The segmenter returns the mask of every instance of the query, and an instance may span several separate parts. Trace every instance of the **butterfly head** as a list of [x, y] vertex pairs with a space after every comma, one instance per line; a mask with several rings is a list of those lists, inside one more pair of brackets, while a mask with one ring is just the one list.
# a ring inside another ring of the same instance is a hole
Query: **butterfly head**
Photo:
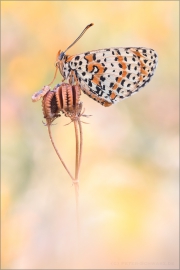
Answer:
[[62, 70], [63, 68], [65, 57], [65, 53], [60, 50], [59, 50], [56, 57], [56, 63], [55, 61], [56, 71], [58, 68], [61, 74], [62, 76], [63, 74]]
[[85, 29], [83, 31], [73, 43], [63, 52], [63, 50], [61, 53], [61, 50], [59, 50], [57, 60], [62, 61], [65, 56], [65, 52], [71, 48], [84, 34], [88, 29], [89, 28], [94, 25], [93, 24], [92, 22], [91, 24], [87, 25]]
[[64, 52], [61, 52], [59, 56], [58, 57], [59, 60], [62, 60], [64, 58], [65, 54]]
[[65, 53], [60, 50], [59, 50], [57, 54], [56, 59], [55, 66], [58, 66], [58, 62], [59, 64], [61, 60], [62, 61], [65, 55]]
[[66, 57], [65, 52], [71, 48], [83, 35], [87, 30], [89, 28], [94, 25], [93, 24], [93, 23], [90, 24], [86, 26], [86, 27], [76, 40], [63, 52], [63, 50], [61, 53], [61, 50], [58, 51], [55, 64], [56, 68], [56, 71], [54, 77], [52, 81], [49, 85], [51, 85], [56, 77], [57, 72], [58, 68], [60, 72], [63, 77], [63, 67], [64, 63], [67, 58], [67, 55]]

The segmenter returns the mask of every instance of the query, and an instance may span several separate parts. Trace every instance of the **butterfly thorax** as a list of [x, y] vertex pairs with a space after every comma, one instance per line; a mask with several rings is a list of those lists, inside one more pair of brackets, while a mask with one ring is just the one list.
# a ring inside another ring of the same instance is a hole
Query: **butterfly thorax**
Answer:
[[[72, 80], [71, 76], [72, 77], [70, 64], [71, 63], [67, 60], [72, 57], [68, 55], [66, 55], [64, 54], [62, 59], [58, 58], [57, 62], [56, 63], [57, 66], [59, 70], [61, 75], [62, 75], [63, 79], [63, 81], [66, 80], [70, 83], [72, 84]], [[60, 55], [60, 50], [59, 53]]]
[[68, 58], [72, 57], [68, 55], [65, 55], [63, 59], [64, 60], [63, 63], [62, 74], [63, 72], [62, 76], [65, 77], [63, 78], [67, 80], [69, 78], [71, 70], [70, 63], [68, 60]]

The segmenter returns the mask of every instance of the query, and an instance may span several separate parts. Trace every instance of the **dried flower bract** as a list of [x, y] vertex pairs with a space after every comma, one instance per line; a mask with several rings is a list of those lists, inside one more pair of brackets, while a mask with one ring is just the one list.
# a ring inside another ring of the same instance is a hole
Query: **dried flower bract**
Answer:
[[60, 116], [60, 112], [64, 113], [65, 117], [70, 117], [71, 121], [73, 121], [77, 119], [77, 118], [81, 116], [82, 106], [82, 102], [80, 102], [80, 94], [81, 94], [79, 86], [70, 85], [66, 83], [64, 83], [60, 85], [59, 84], [51, 91], [49, 91], [43, 96], [42, 105], [44, 117], [46, 119], [47, 123], [47, 124], [51, 124], [56, 118]]

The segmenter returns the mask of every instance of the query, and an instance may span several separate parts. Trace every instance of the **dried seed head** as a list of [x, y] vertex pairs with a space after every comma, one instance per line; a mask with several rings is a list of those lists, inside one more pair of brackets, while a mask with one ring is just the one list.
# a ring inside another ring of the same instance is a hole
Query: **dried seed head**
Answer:
[[44, 95], [43, 96], [42, 105], [44, 117], [47, 121], [47, 124], [51, 124], [56, 118], [60, 116], [59, 111], [64, 112], [65, 116], [70, 117], [73, 122], [77, 117], [81, 116], [82, 104], [80, 101], [80, 94], [81, 94], [79, 86], [75, 85], [70, 85], [66, 83], [64, 83], [60, 85], [59, 84], [55, 87], [54, 87], [53, 91], [49, 91]]
[[47, 93], [50, 91], [50, 87], [49, 86], [45, 86], [39, 91], [34, 93], [34, 95], [32, 97], [32, 101], [35, 102], [37, 101]]
[[54, 88], [56, 99], [57, 105], [59, 110], [63, 112], [65, 115], [66, 116], [71, 118], [72, 120], [78, 117], [79, 117], [80, 114], [82, 109], [82, 104], [80, 101], [80, 94], [81, 94], [79, 86], [75, 85], [70, 85], [66, 83], [64, 83]]
[[43, 98], [42, 102], [42, 106], [44, 117], [45, 119], [46, 117], [47, 124], [51, 124], [56, 118], [60, 116], [58, 107], [56, 101], [55, 92], [53, 91], [49, 91]]

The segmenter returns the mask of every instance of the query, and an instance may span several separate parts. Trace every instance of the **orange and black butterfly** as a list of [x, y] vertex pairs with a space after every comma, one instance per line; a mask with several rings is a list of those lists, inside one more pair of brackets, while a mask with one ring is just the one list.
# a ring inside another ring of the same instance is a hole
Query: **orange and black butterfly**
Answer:
[[[56, 67], [60, 72], [64, 80], [71, 85], [78, 85], [83, 92], [93, 99], [106, 107], [116, 103], [122, 99], [126, 98], [137, 92], [140, 88], [145, 86], [150, 80], [153, 75], [157, 65], [158, 59], [156, 52], [153, 49], [141, 47], [117, 47], [95, 50], [71, 56], [65, 54], [66, 51], [75, 44], [92, 24], [89, 24], [75, 41], [63, 52], [59, 51], [57, 56]], [[35, 101], [39, 100], [39, 99], [48, 92], [48, 87], [43, 89], [33, 95], [32, 100]]]

